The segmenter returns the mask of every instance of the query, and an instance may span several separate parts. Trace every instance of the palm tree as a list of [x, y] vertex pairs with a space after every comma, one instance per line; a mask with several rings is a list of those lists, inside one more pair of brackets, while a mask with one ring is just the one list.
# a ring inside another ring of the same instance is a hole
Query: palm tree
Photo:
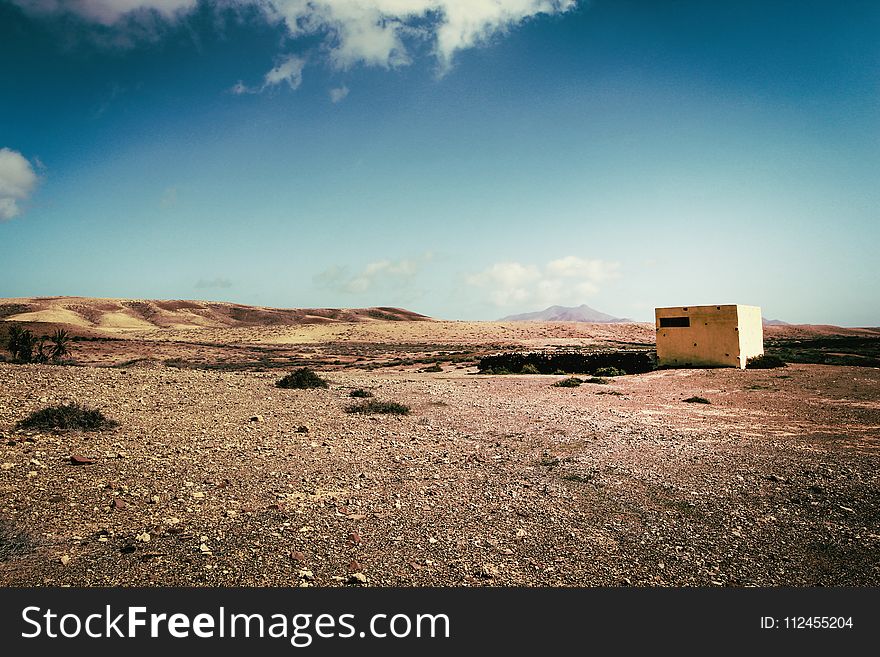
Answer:
[[17, 359], [21, 342], [22, 340], [23, 330], [21, 326], [17, 324], [14, 324], [10, 326], [8, 333], [7, 348], [11, 352], [13, 359]]
[[23, 362], [31, 362], [33, 355], [33, 350], [37, 340], [30, 330], [24, 329], [19, 325], [14, 325], [10, 328], [7, 346], [14, 359]]
[[70, 342], [70, 335], [63, 329], [57, 329], [50, 338], [51, 346], [50, 354], [53, 360], [58, 361], [64, 356], [69, 355], [69, 350], [68, 346]]
[[48, 337], [44, 335], [39, 338], [36, 342], [36, 350], [37, 352], [35, 356], [33, 356], [33, 362], [39, 363], [43, 364], [48, 362], [49, 358], [45, 352], [46, 344]]

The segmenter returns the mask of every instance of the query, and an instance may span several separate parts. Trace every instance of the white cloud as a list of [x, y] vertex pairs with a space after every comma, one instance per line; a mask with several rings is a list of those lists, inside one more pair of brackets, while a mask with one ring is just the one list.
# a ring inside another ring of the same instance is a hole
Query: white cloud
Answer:
[[243, 81], [240, 80], [228, 90], [233, 94], [238, 95], [249, 93], [255, 93], [258, 91], [255, 89], [253, 90], [245, 85], [244, 85]]
[[[290, 37], [318, 36], [331, 63], [340, 70], [359, 65], [391, 68], [410, 64], [412, 56], [408, 44], [429, 43], [441, 71], [448, 70], [457, 52], [485, 43], [496, 34], [502, 34], [533, 17], [567, 12], [577, 6], [577, 0], [210, 0], [217, 6], [258, 6], [268, 19], [283, 24]], [[72, 13], [100, 25], [131, 29], [130, 18], [152, 10], [168, 22], [191, 11], [197, 4], [196, 0], [12, 0], [25, 9], [37, 13]]]
[[484, 270], [465, 278], [468, 285], [478, 288], [496, 305], [501, 307], [526, 304], [547, 305], [567, 303], [573, 305], [583, 303], [583, 298], [595, 295], [599, 290], [599, 284], [619, 276], [619, 264], [598, 259], [585, 259], [574, 256], [568, 256], [548, 262], [542, 267], [514, 262], [497, 263]]
[[265, 74], [262, 90], [285, 83], [292, 89], [296, 89], [302, 84], [302, 73], [305, 63], [305, 59], [292, 55], [287, 55], [281, 59], [277, 65]]
[[30, 162], [18, 152], [7, 148], [0, 148], [0, 221], [10, 220], [21, 214], [20, 202], [27, 200], [37, 185], [38, 178]]
[[118, 22], [124, 17], [140, 11], [154, 11], [166, 18], [171, 18], [177, 14], [188, 12], [196, 6], [198, 0], [12, 0], [17, 4], [36, 13], [72, 13], [88, 20], [102, 25], [109, 26]]
[[302, 72], [307, 60], [294, 55], [284, 55], [274, 67], [265, 74], [262, 86], [248, 87], [240, 80], [228, 90], [232, 93], [237, 95], [248, 94], [257, 94], [285, 83], [293, 90], [298, 89], [302, 82], [303, 77]]
[[356, 294], [363, 293], [380, 286], [388, 286], [401, 287], [410, 284], [419, 271], [419, 264], [416, 260], [406, 259], [395, 261], [384, 259], [367, 264], [364, 269], [353, 274], [344, 266], [335, 266], [316, 275], [313, 280], [319, 287], [332, 289], [341, 292]]
[[331, 101], [335, 104], [339, 102], [345, 98], [349, 93], [349, 89], [344, 84], [342, 87], [330, 89], [329, 93]]

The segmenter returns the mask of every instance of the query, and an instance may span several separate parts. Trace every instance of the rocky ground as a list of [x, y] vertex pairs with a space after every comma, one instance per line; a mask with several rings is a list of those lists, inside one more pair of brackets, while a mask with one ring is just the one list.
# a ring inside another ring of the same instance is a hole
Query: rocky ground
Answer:
[[[618, 586], [877, 586], [880, 582], [880, 369], [798, 364], [775, 370], [666, 370], [571, 388], [552, 387], [559, 376], [484, 376], [445, 363], [440, 373], [419, 373], [416, 367], [328, 371], [329, 389], [285, 390], [274, 387], [280, 371], [203, 371], [155, 366], [122, 368], [0, 364], [0, 557], [0, 586]], [[67, 401], [85, 402], [119, 422], [118, 428], [96, 433], [18, 431], [14, 424], [36, 409]], [[351, 389], [369, 388], [378, 399], [409, 404], [409, 416], [349, 414]], [[693, 395], [711, 403], [685, 403]]]

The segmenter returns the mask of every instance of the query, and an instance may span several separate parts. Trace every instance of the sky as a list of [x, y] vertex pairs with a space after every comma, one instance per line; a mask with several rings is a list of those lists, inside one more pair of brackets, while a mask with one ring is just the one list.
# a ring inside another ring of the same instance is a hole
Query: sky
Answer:
[[216, 300], [279, 307], [402, 307], [441, 319], [484, 320], [561, 305], [588, 305], [615, 316], [653, 322], [653, 307], [729, 303], [760, 305], [765, 317], [793, 322], [880, 327], [880, 2], [867, 1], [525, 0], [0, 0], [0, 297], [69, 296]]

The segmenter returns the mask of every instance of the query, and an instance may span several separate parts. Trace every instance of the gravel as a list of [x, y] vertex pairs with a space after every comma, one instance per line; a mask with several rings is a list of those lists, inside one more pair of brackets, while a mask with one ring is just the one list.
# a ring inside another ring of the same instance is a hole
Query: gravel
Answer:
[[[474, 376], [474, 368], [432, 373], [381, 370], [321, 372], [330, 389], [284, 390], [274, 387], [279, 373], [0, 364], [0, 586], [877, 586], [880, 582], [880, 503], [877, 471], [880, 436], [880, 369], [792, 364], [784, 370], [672, 370], [615, 378], [606, 385], [564, 389], [550, 385], [562, 376]], [[16, 430], [15, 423], [42, 407], [77, 402], [99, 409], [120, 426], [99, 432]], [[344, 412], [357, 387], [412, 408], [410, 415], [363, 415]], [[711, 405], [681, 403], [694, 395], [711, 399]]]

